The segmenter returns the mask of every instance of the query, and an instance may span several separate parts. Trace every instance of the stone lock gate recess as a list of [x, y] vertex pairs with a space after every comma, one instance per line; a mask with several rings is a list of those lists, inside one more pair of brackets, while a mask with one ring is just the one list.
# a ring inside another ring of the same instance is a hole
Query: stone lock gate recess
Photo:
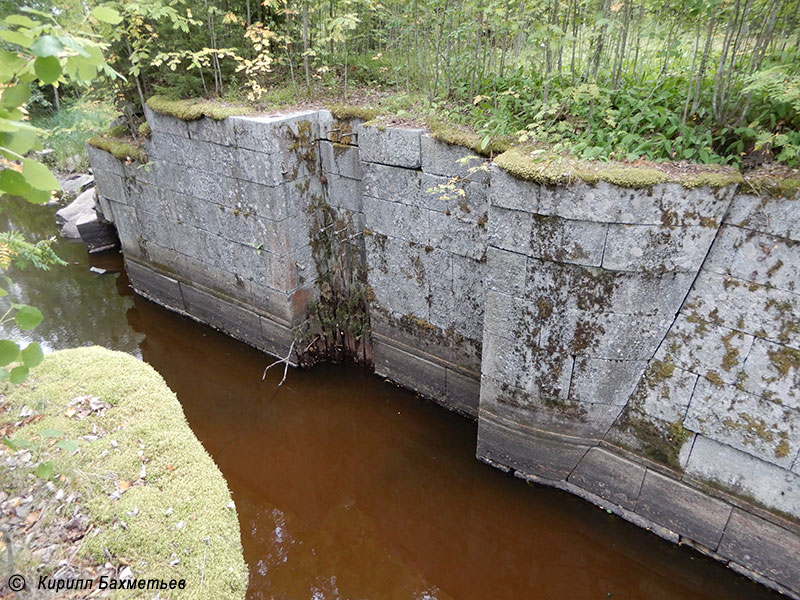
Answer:
[[547, 185], [518, 178], [464, 148], [443, 143], [423, 130], [379, 126], [317, 110], [286, 114], [186, 121], [147, 108], [149, 165], [121, 162], [105, 151], [89, 147], [102, 212], [117, 227], [132, 285], [140, 294], [273, 354], [308, 364], [332, 354], [373, 364], [375, 372], [478, 422], [477, 458], [517, 476], [568, 490], [674, 542], [689, 544], [746, 575], [798, 599], [800, 591], [800, 198], [751, 193], [735, 181], [631, 184], [619, 180]]

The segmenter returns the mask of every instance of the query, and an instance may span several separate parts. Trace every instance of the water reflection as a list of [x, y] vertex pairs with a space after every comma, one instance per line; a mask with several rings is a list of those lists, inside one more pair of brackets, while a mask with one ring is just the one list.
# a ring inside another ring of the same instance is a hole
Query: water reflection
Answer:
[[[386, 383], [360, 368], [325, 364], [309, 372], [291, 371], [284, 387], [276, 387], [283, 373], [274, 371], [263, 384], [260, 378], [268, 357], [187, 318], [180, 317], [130, 293], [125, 276], [90, 274], [83, 246], [62, 242], [56, 248], [71, 266], [44, 274], [34, 271], [15, 274], [20, 299], [41, 307], [47, 320], [31, 334], [52, 349], [95, 343], [135, 354], [154, 366], [178, 395], [191, 426], [226, 476], [238, 508], [246, 560], [250, 568], [249, 599], [543, 600], [620, 598], [649, 600], [704, 599], [756, 600], [778, 597], [686, 548], [675, 547], [568, 494], [523, 483], [475, 461], [476, 426]], [[54, 234], [52, 211], [26, 205], [6, 208], [1, 219], [21, 219], [30, 240]]]
[[[20, 303], [34, 305], [45, 315], [42, 323], [35, 331], [21, 332], [10, 323], [2, 332], [2, 336], [26, 342], [38, 340], [45, 351], [97, 344], [142, 357], [138, 347], [143, 337], [129, 328], [123, 315], [132, 307], [132, 293], [127, 285], [127, 280], [119, 281], [116, 272], [122, 268], [121, 256], [116, 251], [88, 257], [83, 243], [59, 239], [53, 246], [59, 256], [69, 264], [65, 267], [54, 267], [45, 272], [30, 268], [23, 270], [13, 269], [8, 273], [14, 282], [9, 298]], [[21, 231], [28, 241], [35, 241], [58, 235], [54, 214], [58, 207], [45, 207], [33, 205], [19, 198], [4, 197], [0, 214], [0, 230]], [[110, 272], [98, 274], [89, 270], [90, 265]]]

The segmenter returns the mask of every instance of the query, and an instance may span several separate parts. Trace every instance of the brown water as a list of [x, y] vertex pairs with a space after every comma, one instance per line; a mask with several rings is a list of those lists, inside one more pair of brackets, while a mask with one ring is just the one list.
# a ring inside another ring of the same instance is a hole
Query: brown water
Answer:
[[[155, 367], [180, 398], [192, 428], [224, 473], [237, 505], [250, 580], [249, 598], [328, 600], [335, 599], [461, 600], [666, 599], [755, 600], [779, 597], [689, 549], [674, 546], [579, 499], [557, 490], [530, 485], [475, 461], [476, 424], [449, 413], [352, 366], [320, 366], [309, 372], [291, 370], [283, 387], [276, 387], [283, 373], [273, 370], [265, 383], [259, 380], [269, 357], [210, 329], [131, 294], [125, 276], [90, 274], [82, 245], [60, 243], [57, 250], [74, 264], [51, 273], [15, 274], [16, 294], [38, 305], [47, 319], [32, 335], [51, 349], [96, 343], [137, 355]], [[53, 235], [51, 210], [11, 204], [1, 217], [23, 224], [31, 237]], [[120, 264], [118, 255], [92, 261], [107, 268]]]

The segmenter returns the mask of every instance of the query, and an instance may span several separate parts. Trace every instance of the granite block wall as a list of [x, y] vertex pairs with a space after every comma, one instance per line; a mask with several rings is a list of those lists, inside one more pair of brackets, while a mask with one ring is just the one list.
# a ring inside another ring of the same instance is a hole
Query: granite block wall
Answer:
[[477, 458], [523, 478], [568, 490], [672, 541], [688, 544], [795, 598], [800, 592], [795, 556], [800, 554], [800, 214], [797, 198], [748, 193], [746, 186], [688, 187], [668, 182], [635, 190], [606, 183], [549, 186], [519, 179], [469, 150], [438, 141], [426, 131], [337, 118], [326, 110], [186, 122], [148, 110], [150, 165], [124, 164], [103, 151], [89, 148], [102, 208], [118, 229], [131, 281], [137, 292], [269, 352], [307, 365], [325, 357], [369, 362], [377, 373], [478, 421]]

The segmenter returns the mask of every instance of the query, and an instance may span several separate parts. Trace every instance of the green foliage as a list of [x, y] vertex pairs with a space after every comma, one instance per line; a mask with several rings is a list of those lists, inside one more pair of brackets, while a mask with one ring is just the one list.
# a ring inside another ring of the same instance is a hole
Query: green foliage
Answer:
[[[41, 130], [30, 123], [26, 107], [34, 84], [54, 86], [67, 81], [88, 84], [102, 72], [113, 77], [117, 74], [106, 65], [103, 55], [104, 44], [88, 31], [88, 16], [84, 17], [83, 23], [68, 30], [55, 20], [52, 13], [22, 8], [28, 14], [13, 14], [5, 17], [0, 24], [0, 36], [6, 47], [0, 50], [0, 83], [3, 87], [0, 106], [0, 196], [7, 194], [20, 196], [33, 203], [45, 203], [59, 187], [58, 181], [46, 166], [28, 155], [31, 151], [41, 149]], [[11, 265], [21, 269], [29, 266], [44, 269], [56, 264], [65, 264], [55, 254], [50, 246], [52, 239], [33, 243], [26, 241], [19, 232], [0, 232], [0, 268], [4, 273]], [[0, 379], [17, 385], [25, 381], [31, 368], [39, 364], [43, 357], [41, 349], [35, 342], [22, 349], [14, 340], [0, 340]], [[9, 301], [7, 310], [0, 319], [0, 325], [13, 322], [20, 331], [28, 331], [37, 327], [43, 319], [42, 313], [34, 307]], [[91, 18], [111, 23], [118, 19], [117, 11], [107, 6], [94, 8]], [[43, 477], [52, 476], [52, 469], [42, 462], [36, 472]], [[10, 286], [11, 280], [4, 275], [5, 285]], [[0, 296], [7, 296], [6, 289], [0, 289]]]
[[101, 133], [108, 127], [108, 123], [115, 118], [116, 112], [110, 104], [84, 96], [77, 99], [64, 102], [59, 110], [51, 111], [40, 111], [32, 116], [31, 122], [42, 131], [41, 138], [46, 147], [53, 150], [54, 158], [53, 166], [59, 171], [82, 170], [89, 166], [85, 151], [85, 145], [88, 139]]

